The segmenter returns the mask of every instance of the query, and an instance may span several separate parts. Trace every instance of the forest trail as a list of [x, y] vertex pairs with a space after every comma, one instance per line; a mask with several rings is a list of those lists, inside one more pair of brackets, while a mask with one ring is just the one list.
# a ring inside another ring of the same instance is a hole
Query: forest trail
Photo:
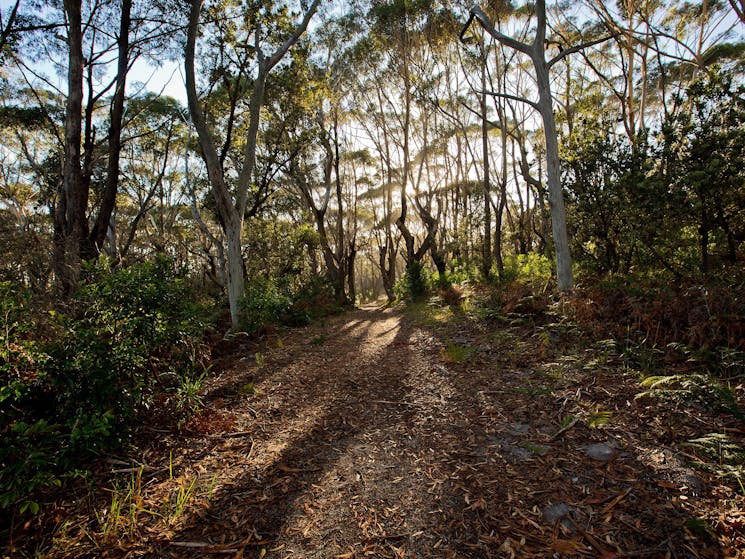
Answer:
[[[444, 307], [423, 306], [412, 311], [363, 307], [306, 327], [275, 333], [259, 349], [251, 344], [235, 349], [219, 364], [205, 396], [206, 409], [179, 432], [161, 436], [138, 460], [160, 468], [142, 477], [142, 504], [135, 531], [90, 555], [112, 557], [358, 558], [619, 557], [730, 557], [708, 534], [690, 531], [690, 519], [716, 513], [719, 500], [732, 497], [728, 490], [688, 468], [668, 444], [671, 428], [687, 435], [686, 412], [659, 422], [657, 410], [633, 398], [639, 386], [622, 372], [610, 354], [590, 353], [570, 325], [528, 318], [496, 327]], [[64, 556], [86, 557], [73, 545]], [[158, 516], [144, 511], [165, 510]]]

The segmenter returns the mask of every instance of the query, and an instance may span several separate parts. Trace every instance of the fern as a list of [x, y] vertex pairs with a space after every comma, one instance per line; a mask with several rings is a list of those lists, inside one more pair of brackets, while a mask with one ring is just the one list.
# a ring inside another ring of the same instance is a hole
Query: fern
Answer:
[[733, 478], [739, 481], [742, 488], [742, 481], [745, 477], [745, 449], [725, 433], [710, 433], [690, 440], [683, 445], [691, 448], [711, 461], [695, 463], [700, 468], [715, 473], [720, 476]]
[[588, 419], [588, 426], [592, 428], [599, 428], [609, 424], [612, 417], [612, 412], [608, 411], [598, 411], [591, 414]]
[[695, 401], [717, 409], [721, 409], [729, 412], [741, 421], [745, 419], [737, 404], [735, 396], [731, 389], [720, 384], [712, 377], [702, 374], [675, 374], [673, 375], [655, 375], [647, 377], [641, 381], [641, 385], [649, 389], [635, 396], [638, 398], [650, 396], [670, 400], [677, 400], [686, 402]]

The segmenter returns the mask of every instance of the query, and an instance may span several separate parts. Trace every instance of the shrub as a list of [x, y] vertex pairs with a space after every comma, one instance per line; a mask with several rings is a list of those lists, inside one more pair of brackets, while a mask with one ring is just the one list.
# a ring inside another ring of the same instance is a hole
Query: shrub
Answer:
[[241, 301], [241, 328], [249, 334], [259, 333], [271, 325], [280, 325], [296, 326], [308, 324], [314, 319], [341, 311], [334, 297], [333, 288], [327, 279], [314, 277], [301, 283], [261, 278], [255, 278], [247, 284], [244, 296]]
[[271, 324], [278, 324], [291, 307], [292, 301], [288, 295], [282, 292], [276, 282], [270, 279], [254, 278], [247, 283], [244, 295], [240, 303], [241, 317], [241, 328], [250, 334], [254, 334]]
[[39, 506], [28, 497], [35, 490], [58, 483], [58, 478], [53, 472], [55, 453], [58, 442], [58, 426], [38, 416], [38, 412], [47, 408], [52, 399], [47, 368], [49, 356], [40, 349], [37, 344], [27, 338], [32, 326], [28, 318], [30, 298], [26, 292], [15, 288], [8, 281], [0, 284], [0, 441], [0, 510], [17, 504], [22, 512], [28, 510], [35, 512]]
[[405, 273], [396, 283], [394, 287], [394, 294], [398, 300], [408, 300], [417, 301], [423, 298], [429, 292], [430, 286], [430, 282], [422, 263], [415, 261], [407, 265]]
[[511, 255], [505, 258], [505, 272], [502, 278], [505, 282], [519, 280], [536, 284], [546, 284], [551, 281], [553, 270], [552, 262], [544, 255], [536, 252], [531, 252], [526, 254]]
[[282, 319], [284, 323], [292, 326], [308, 324], [313, 320], [342, 311], [335, 298], [332, 284], [325, 278], [313, 278], [304, 283], [291, 295], [292, 303]]
[[112, 271], [106, 260], [102, 259], [86, 268], [79, 290], [67, 313], [52, 314], [59, 330], [54, 340], [34, 342], [23, 338], [35, 325], [34, 316], [24, 313], [27, 300], [5, 285], [0, 290], [3, 323], [0, 356], [0, 431], [3, 441], [0, 451], [0, 509], [14, 506], [33, 511], [37, 506], [30, 500], [34, 490], [58, 483], [61, 477], [75, 468], [91, 453], [121, 445], [134, 421], [149, 411], [158, 394], [172, 394], [175, 408], [186, 378], [204, 371], [193, 363], [203, 355], [196, 349], [206, 325], [202, 319], [203, 309], [195, 304], [184, 280], [178, 275], [169, 261], [162, 259]]

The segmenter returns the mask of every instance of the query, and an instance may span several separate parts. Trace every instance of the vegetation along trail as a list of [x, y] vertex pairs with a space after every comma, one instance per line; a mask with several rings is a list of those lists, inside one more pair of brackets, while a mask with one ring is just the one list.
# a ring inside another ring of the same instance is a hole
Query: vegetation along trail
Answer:
[[[69, 519], [56, 530], [54, 557], [443, 557], [734, 557], [741, 545], [742, 501], [721, 480], [685, 466], [686, 457], [673, 448], [703, 422], [727, 422], [719, 417], [681, 412], [635, 396], [640, 386], [625, 370], [611, 345], [587, 342], [574, 325], [560, 319], [553, 307], [512, 314], [510, 320], [482, 318], [470, 309], [431, 301], [403, 309], [367, 306], [306, 327], [272, 334], [260, 347], [253, 343], [235, 347], [219, 362], [205, 394], [205, 408], [178, 432], [161, 433], [134, 463], [145, 466], [119, 475], [119, 493], [100, 495], [98, 502], [62, 504], [59, 514]], [[718, 536], [706, 527], [717, 521]]]

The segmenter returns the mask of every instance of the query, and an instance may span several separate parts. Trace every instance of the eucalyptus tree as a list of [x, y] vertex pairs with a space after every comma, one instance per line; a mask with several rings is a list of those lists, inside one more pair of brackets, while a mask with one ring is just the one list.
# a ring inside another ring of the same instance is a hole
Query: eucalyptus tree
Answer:
[[501, 32], [496, 28], [488, 15], [477, 4], [471, 8], [469, 19], [461, 34], [463, 37], [474, 18], [487, 33], [504, 45], [528, 56], [533, 66], [538, 97], [537, 101], [505, 93], [493, 92], [497, 96], [508, 98], [529, 104], [539, 113], [542, 119], [545, 140], [547, 183], [555, 254], [558, 285], [561, 291], [570, 290], [573, 286], [573, 278], [572, 265], [567, 228], [566, 212], [561, 184], [558, 135], [554, 113], [550, 71], [553, 66], [570, 54], [607, 40], [607, 36], [569, 47], [560, 49], [559, 53], [547, 60], [546, 55], [547, 32], [548, 28], [545, 0], [537, 0], [535, 6], [536, 24], [534, 40], [529, 43], [518, 40]]
[[[23, 47], [6, 54], [9, 65], [16, 69], [36, 98], [37, 105], [45, 114], [50, 131], [58, 138], [61, 161], [60, 181], [54, 199], [54, 267], [57, 284], [62, 293], [69, 294], [75, 287], [82, 259], [94, 257], [103, 249], [111, 216], [115, 208], [120, 170], [119, 158], [128, 75], [135, 60], [146, 51], [155, 56], [154, 49], [163, 45], [177, 25], [156, 17], [158, 6], [132, 0], [65, 0], [61, 2], [35, 2], [25, 6], [16, 19], [27, 23], [14, 29], [19, 32], [18, 42]], [[38, 59], [50, 59], [49, 67], [66, 76], [64, 88], [55, 91], [62, 100], [64, 118], [41, 102], [46, 90], [55, 90], [54, 80], [44, 73], [48, 68], [38, 64]]]
[[[233, 88], [229, 112], [225, 119], [225, 136], [219, 151], [213, 130], [208, 122], [209, 108], [203, 109], [197, 89], [196, 64], [197, 43], [203, 9], [203, 0], [191, 0], [185, 51], [186, 84], [189, 112], [197, 133], [220, 223], [226, 237], [227, 289], [231, 320], [234, 329], [239, 323], [239, 302], [244, 290], [244, 266], [242, 252], [242, 230], [247, 211], [255, 213], [266, 199], [266, 189], [251, 189], [256, 186], [254, 174], [259, 130], [267, 78], [272, 69], [279, 64], [304, 33], [320, 2], [316, 0], [304, 10], [299, 22], [293, 24], [287, 6], [264, 2], [237, 3], [233, 2], [210, 5], [210, 48], [207, 52], [214, 63], [214, 68], [202, 68], [212, 77]], [[240, 138], [235, 138], [234, 129], [242, 127]], [[254, 193], [252, 207], [248, 207], [249, 193]], [[236, 146], [240, 153], [228, 156]]]

